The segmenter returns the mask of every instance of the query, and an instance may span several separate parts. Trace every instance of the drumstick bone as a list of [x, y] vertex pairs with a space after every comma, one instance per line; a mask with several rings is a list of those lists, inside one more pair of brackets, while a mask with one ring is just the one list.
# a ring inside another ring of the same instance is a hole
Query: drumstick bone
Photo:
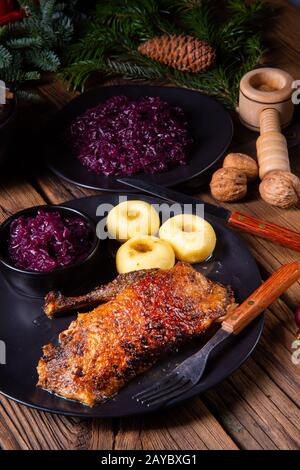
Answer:
[[62, 313], [69, 311], [98, 305], [100, 303], [104, 303], [109, 301], [134, 282], [141, 279], [151, 272], [157, 271], [155, 269], [148, 270], [142, 270], [130, 272], [125, 274], [121, 274], [115, 278], [112, 282], [97, 287], [85, 295], [67, 297], [58, 291], [50, 291], [45, 298], [44, 311], [46, 315], [50, 318], [57, 316]]

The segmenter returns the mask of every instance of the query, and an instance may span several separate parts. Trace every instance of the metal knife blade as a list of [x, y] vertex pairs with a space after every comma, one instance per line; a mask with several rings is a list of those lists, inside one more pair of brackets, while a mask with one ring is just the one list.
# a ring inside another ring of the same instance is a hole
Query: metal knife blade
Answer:
[[168, 201], [169, 202], [184, 204], [204, 204], [204, 217], [206, 212], [215, 217], [223, 219], [227, 222], [231, 215], [231, 211], [225, 208], [201, 201], [201, 200], [165, 187], [150, 183], [144, 180], [132, 177], [128, 178], [118, 178], [117, 181], [121, 183], [136, 189]]

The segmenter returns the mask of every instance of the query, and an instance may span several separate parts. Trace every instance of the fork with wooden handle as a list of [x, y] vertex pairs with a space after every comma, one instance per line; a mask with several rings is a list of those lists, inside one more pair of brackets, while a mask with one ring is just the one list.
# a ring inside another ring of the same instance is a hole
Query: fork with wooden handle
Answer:
[[186, 393], [198, 383], [204, 372], [210, 354], [223, 343], [232, 335], [237, 335], [251, 322], [294, 283], [300, 278], [300, 267], [298, 262], [292, 262], [281, 267], [274, 273], [239, 306], [229, 314], [224, 319], [218, 332], [207, 342], [203, 348], [180, 364], [176, 369], [155, 385], [146, 389], [131, 398], [135, 399], [148, 407], [155, 407], [170, 402], [179, 396]]

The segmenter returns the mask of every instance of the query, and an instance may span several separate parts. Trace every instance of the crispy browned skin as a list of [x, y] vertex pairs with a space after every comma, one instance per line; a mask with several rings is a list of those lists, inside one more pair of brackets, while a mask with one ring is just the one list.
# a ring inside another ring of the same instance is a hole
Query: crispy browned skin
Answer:
[[131, 284], [136, 281], [142, 278], [151, 271], [157, 271], [154, 269], [152, 270], [141, 270], [119, 275], [110, 283], [97, 287], [87, 294], [81, 296], [67, 297], [58, 291], [52, 291], [47, 294], [45, 298], [44, 309], [45, 314], [49, 317], [52, 318], [66, 312], [88, 307], [90, 308], [97, 305], [111, 300]]
[[203, 332], [218, 318], [224, 316], [234, 302], [231, 289], [210, 281], [187, 264], [178, 263], [175, 267], [166, 271], [151, 272], [125, 289], [111, 301], [98, 307], [89, 313], [78, 315], [77, 320], [73, 321], [68, 329], [60, 334], [58, 348], [49, 343], [43, 349], [43, 355], [38, 364], [39, 386], [63, 397], [79, 401], [91, 406], [113, 396], [131, 379], [149, 368], [162, 356]]

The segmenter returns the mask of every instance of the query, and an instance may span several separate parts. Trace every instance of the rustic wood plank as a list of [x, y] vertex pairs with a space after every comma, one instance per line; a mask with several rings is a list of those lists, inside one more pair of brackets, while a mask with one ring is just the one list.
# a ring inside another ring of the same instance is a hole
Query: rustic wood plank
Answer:
[[36, 186], [45, 199], [50, 203], [54, 204], [58, 204], [74, 199], [76, 199], [94, 195], [96, 194], [100, 194], [99, 191], [86, 189], [87, 188], [81, 188], [72, 184], [62, 180], [52, 173], [49, 172], [37, 178], [36, 182]]
[[1, 397], [0, 402], [0, 445], [7, 450], [61, 450], [65, 449], [74, 450], [99, 449], [110, 449], [113, 447], [114, 435], [110, 420], [93, 422], [92, 420], [85, 420], [47, 413], [37, 411]]
[[215, 450], [227, 449], [236, 450], [237, 446], [212, 415], [212, 414], [199, 398], [187, 402], [183, 405], [176, 406], [176, 413], [174, 408], [162, 412], [145, 415], [143, 419], [122, 419], [120, 428], [115, 441], [115, 449], [138, 449], [140, 448], [150, 450], [160, 449], [171, 450], [196, 450], [217, 449]]
[[5, 220], [9, 216], [22, 209], [36, 205], [44, 204], [45, 202], [38, 192], [35, 191], [30, 184], [21, 178], [13, 179], [7, 183], [3, 181], [3, 178], [1, 178], [0, 183], [0, 217], [1, 221]]
[[[204, 400], [207, 406], [211, 409], [221, 422], [224, 428], [240, 447], [249, 450], [261, 450], [266, 449], [271, 450], [277, 448], [268, 436], [268, 433], [264, 432], [256, 423], [256, 419], [248, 408], [244, 406], [244, 401], [228, 380], [219, 385], [204, 395]], [[236, 377], [234, 373], [233, 378]]]
[[225, 428], [241, 448], [252, 449], [270, 449], [274, 448], [283, 449], [297, 449], [300, 445], [300, 434], [298, 429], [299, 417], [299, 400], [298, 395], [300, 375], [299, 367], [293, 364], [291, 359], [292, 351], [291, 346], [296, 334], [296, 327], [291, 318], [291, 313], [286, 305], [278, 299], [267, 312], [264, 331], [261, 339], [250, 360], [227, 380], [213, 390], [205, 394], [204, 401], [217, 415]]
[[[144, 417], [137, 416], [135, 417], [122, 418], [119, 422], [117, 428], [115, 432], [115, 443], [114, 450], [142, 450], [143, 448], [143, 444], [141, 436], [144, 418]], [[146, 447], [144, 450], [148, 448], [149, 443], [146, 443]]]
[[271, 51], [267, 54], [266, 61], [269, 63], [273, 64], [277, 67], [281, 67], [293, 75], [295, 79], [300, 77], [299, 69], [300, 57], [300, 52], [299, 48], [300, 40], [300, 32], [299, 27], [300, 13], [299, 9], [287, 1], [281, 0], [272, 0], [267, 2], [279, 9], [278, 13], [272, 20], [271, 25], [265, 33], [267, 45]]
[[[268, 312], [268, 316], [262, 337], [257, 347], [252, 356], [254, 360], [264, 372], [285, 394], [288, 398], [294, 402], [298, 408], [300, 405], [299, 389], [300, 377], [300, 368], [291, 361], [293, 351], [292, 346], [296, 336], [297, 330], [293, 317], [287, 306], [279, 300], [272, 305]], [[294, 328], [292, 333], [290, 327]], [[282, 314], [282, 319], [278, 316]]]
[[182, 449], [195, 450], [199, 448], [216, 449], [237, 449], [236, 445], [229, 436], [222, 428], [208, 409], [198, 397], [186, 403], [179, 405], [176, 409], [176, 413], [171, 409], [162, 416], [159, 414], [147, 416], [148, 420], [145, 419], [145, 429], [143, 438], [145, 444], [149, 442], [151, 449], [158, 449], [163, 443], [164, 449]]
[[250, 359], [236, 375], [232, 383], [244, 400], [244, 406], [249, 405], [258, 425], [268, 432], [268, 435], [272, 440], [277, 448], [282, 449], [298, 449], [300, 444], [299, 428], [298, 427], [300, 415], [299, 408], [295, 406], [292, 400], [289, 400], [281, 390], [275, 386], [274, 382], [268, 378], [264, 372]]
[[300, 439], [298, 427], [299, 417], [299, 408], [274, 383], [259, 367], [253, 360], [250, 360], [228, 380], [211, 391], [205, 394], [206, 403], [210, 408], [214, 408], [217, 415], [222, 421], [223, 426], [241, 448], [252, 449], [299, 449]]
[[74, 92], [67, 90], [60, 80], [59, 80], [52, 74], [50, 74], [47, 81], [40, 86], [39, 87], [39, 93], [45, 101], [47, 103], [53, 107], [53, 109], [58, 109], [62, 107], [75, 97], [79, 95], [79, 92]]
[[88, 442], [83, 432], [82, 435], [82, 449], [93, 450], [109, 450], [114, 449], [115, 445], [115, 420], [107, 419], [103, 420], [97, 419], [85, 421], [85, 428], [88, 426], [90, 429], [90, 437]]

